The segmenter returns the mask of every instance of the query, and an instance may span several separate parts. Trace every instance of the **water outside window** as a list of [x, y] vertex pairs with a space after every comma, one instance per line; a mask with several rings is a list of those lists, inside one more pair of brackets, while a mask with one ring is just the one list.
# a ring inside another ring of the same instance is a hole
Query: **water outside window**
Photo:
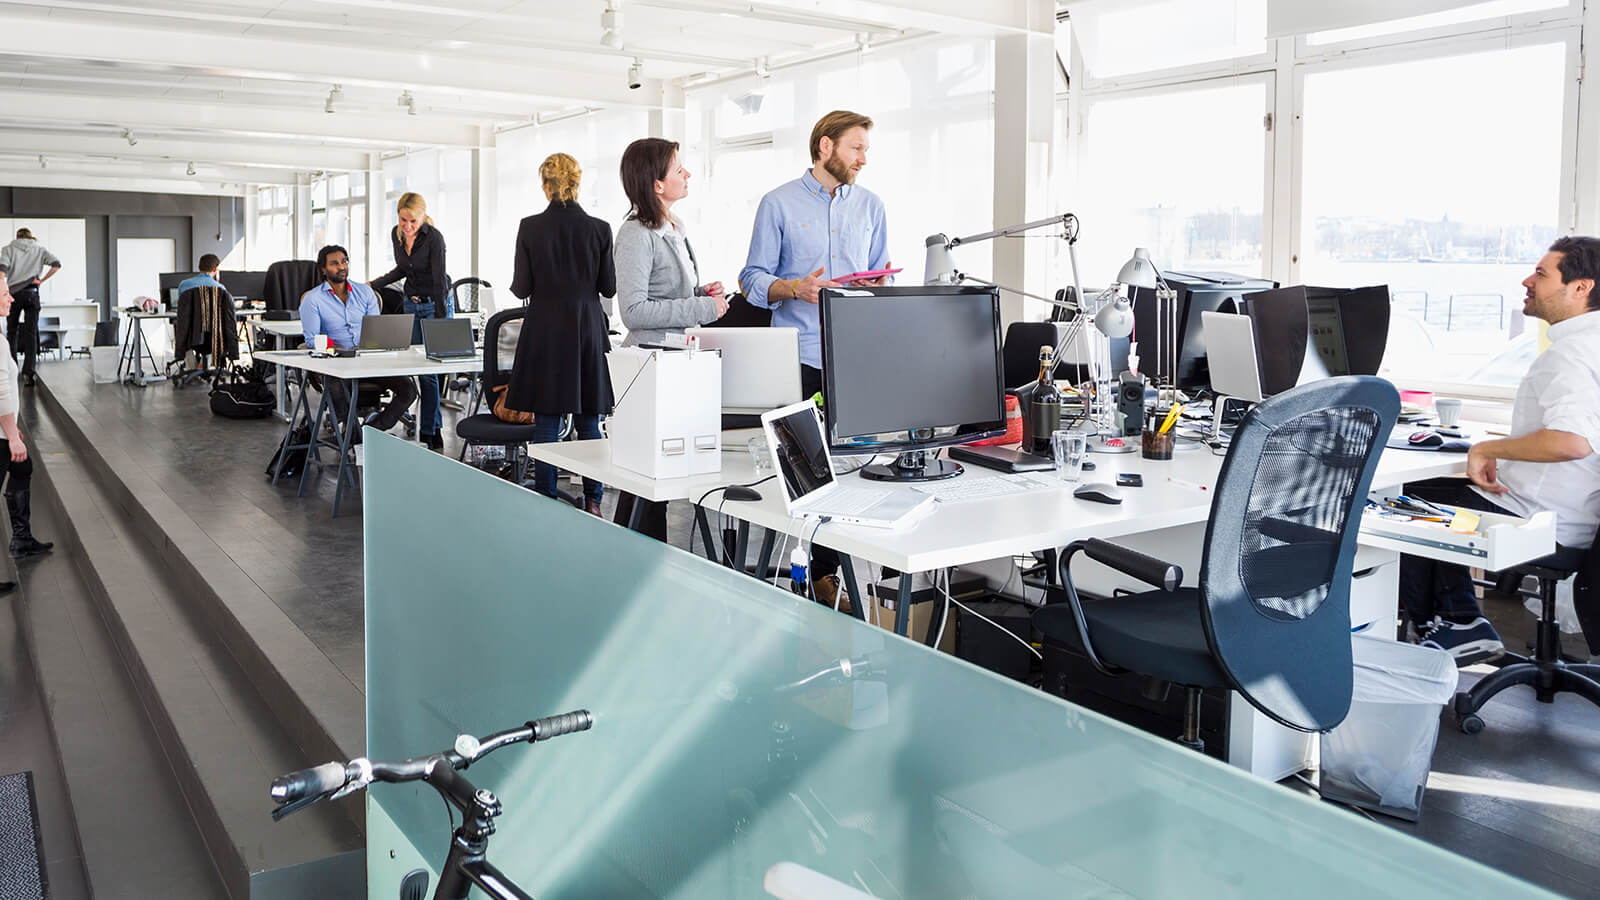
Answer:
[[1557, 234], [1566, 45], [1557, 43], [1388, 65], [1310, 74], [1305, 81], [1300, 276], [1304, 283], [1343, 287], [1387, 283], [1395, 301], [1386, 368], [1392, 375], [1515, 385], [1537, 351], [1537, 324], [1522, 320], [1520, 283]]

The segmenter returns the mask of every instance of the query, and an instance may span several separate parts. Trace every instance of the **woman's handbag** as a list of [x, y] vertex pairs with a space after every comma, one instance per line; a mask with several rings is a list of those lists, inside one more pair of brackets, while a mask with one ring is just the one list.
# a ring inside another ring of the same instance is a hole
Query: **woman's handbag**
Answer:
[[491, 389], [491, 394], [493, 398], [492, 407], [492, 412], [497, 419], [510, 423], [517, 424], [530, 425], [534, 423], [535, 417], [533, 413], [520, 411], [509, 408], [506, 403], [508, 385], [501, 385]]

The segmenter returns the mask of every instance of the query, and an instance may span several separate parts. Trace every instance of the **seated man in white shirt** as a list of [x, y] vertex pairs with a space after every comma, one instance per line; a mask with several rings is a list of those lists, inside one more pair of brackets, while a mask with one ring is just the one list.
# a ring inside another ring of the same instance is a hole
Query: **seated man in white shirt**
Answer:
[[[1589, 547], [1600, 524], [1600, 410], [1600, 281], [1600, 238], [1566, 237], [1557, 240], [1525, 281], [1524, 314], [1549, 322], [1549, 347], [1535, 359], [1517, 389], [1509, 438], [1476, 442], [1467, 455], [1468, 480], [1438, 479], [1409, 486], [1407, 492], [1436, 503], [1526, 517], [1539, 510], [1555, 511], [1558, 544], [1571, 547]], [[1482, 615], [1467, 568], [1404, 555], [1402, 559], [1400, 589], [1402, 603], [1423, 645], [1445, 648], [1461, 666], [1497, 655], [1504, 649], [1498, 633]], [[1592, 644], [1600, 642], [1600, 635], [1587, 635]]]

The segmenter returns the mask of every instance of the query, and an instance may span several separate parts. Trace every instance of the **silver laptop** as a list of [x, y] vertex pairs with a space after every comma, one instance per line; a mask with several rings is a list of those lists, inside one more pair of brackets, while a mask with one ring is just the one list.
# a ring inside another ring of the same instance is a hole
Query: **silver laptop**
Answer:
[[797, 329], [784, 327], [764, 328], [694, 328], [685, 329], [686, 337], [697, 337], [700, 349], [720, 350], [722, 357], [722, 408], [725, 413], [755, 415], [801, 400]]
[[357, 351], [394, 351], [408, 349], [411, 345], [411, 338], [415, 316], [408, 314], [363, 316], [361, 335]]
[[913, 522], [934, 509], [934, 495], [917, 492], [904, 487], [880, 488], [861, 484], [859, 478], [840, 479], [835, 475], [820, 416], [813, 401], [806, 400], [762, 414], [762, 427], [767, 440], [787, 512], [792, 517], [815, 519], [825, 517], [840, 523], [883, 528], [896, 528]]
[[449, 361], [474, 358], [478, 352], [474, 344], [470, 320], [463, 318], [427, 319], [422, 321], [423, 338], [426, 357], [434, 361]]
[[1256, 403], [1264, 400], [1253, 323], [1247, 315], [1202, 310], [1202, 325], [1205, 337], [1211, 387], [1214, 394]]

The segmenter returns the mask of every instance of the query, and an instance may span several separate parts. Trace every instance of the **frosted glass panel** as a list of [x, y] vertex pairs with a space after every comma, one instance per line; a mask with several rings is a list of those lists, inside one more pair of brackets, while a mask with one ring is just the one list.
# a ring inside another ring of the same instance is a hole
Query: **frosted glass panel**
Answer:
[[[582, 706], [596, 714], [594, 730], [540, 745], [507, 747], [466, 772], [478, 787], [496, 791], [504, 805], [488, 859], [539, 898], [759, 898], [766, 870], [790, 860], [877, 896], [895, 898], [1270, 896], [1409, 897], [1536, 896], [1535, 890], [1476, 864], [810, 603], [388, 436], [367, 431], [365, 491], [369, 756], [386, 760], [442, 749], [461, 731], [479, 735]], [[416, 865], [440, 866], [450, 837], [444, 804], [424, 785], [375, 785], [369, 797], [369, 897], [393, 898], [401, 875]], [[441, 539], [465, 552], [439, 553]]]

